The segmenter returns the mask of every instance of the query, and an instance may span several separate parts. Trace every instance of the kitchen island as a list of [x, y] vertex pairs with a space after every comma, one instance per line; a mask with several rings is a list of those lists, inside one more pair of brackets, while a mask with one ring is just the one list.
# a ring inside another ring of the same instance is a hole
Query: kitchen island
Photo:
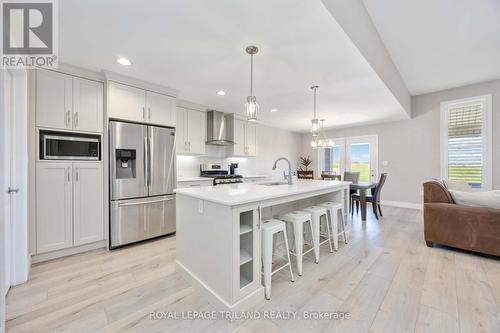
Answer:
[[177, 226], [176, 241], [176, 269], [194, 285], [204, 292], [212, 303], [224, 310], [245, 310], [257, 302], [264, 300], [264, 292], [261, 282], [261, 263], [260, 230], [262, 222], [270, 218], [277, 218], [284, 213], [303, 208], [319, 202], [328, 201], [343, 202], [347, 219], [349, 191], [349, 182], [311, 180], [300, 180], [291, 185], [279, 182], [248, 183], [180, 189], [176, 190], [176, 221]]

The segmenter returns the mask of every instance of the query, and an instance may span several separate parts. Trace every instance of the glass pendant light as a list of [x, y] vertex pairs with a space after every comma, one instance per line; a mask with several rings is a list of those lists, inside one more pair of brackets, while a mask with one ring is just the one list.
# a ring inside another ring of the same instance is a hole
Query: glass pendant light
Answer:
[[255, 96], [253, 96], [253, 56], [258, 53], [258, 48], [255, 46], [247, 46], [246, 51], [251, 57], [251, 62], [250, 85], [250, 96], [247, 97], [245, 105], [245, 111], [248, 121], [253, 122], [257, 121], [257, 114], [259, 113], [260, 107], [257, 101]]
[[320, 121], [319, 138], [317, 141], [317, 146], [321, 148], [333, 148], [334, 144], [333, 140], [328, 139], [326, 135], [324, 127], [324, 123], [325, 119], [321, 119]]

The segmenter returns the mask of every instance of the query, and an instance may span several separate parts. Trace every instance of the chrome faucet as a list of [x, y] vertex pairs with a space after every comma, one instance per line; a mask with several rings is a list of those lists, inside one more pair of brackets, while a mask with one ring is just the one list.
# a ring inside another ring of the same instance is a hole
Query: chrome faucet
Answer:
[[284, 157], [280, 157], [275, 161], [273, 165], [272, 170], [276, 170], [277, 166], [277, 162], [281, 160], [283, 160], [287, 162], [288, 164], [288, 184], [291, 185], [292, 185], [292, 178], [291, 163], [288, 159]]

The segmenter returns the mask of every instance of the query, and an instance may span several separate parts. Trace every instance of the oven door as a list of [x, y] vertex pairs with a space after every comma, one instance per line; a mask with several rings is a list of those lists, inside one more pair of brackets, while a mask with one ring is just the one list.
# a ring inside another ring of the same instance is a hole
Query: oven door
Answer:
[[42, 159], [53, 160], [100, 160], [100, 141], [98, 138], [66, 136], [44, 135], [42, 141]]

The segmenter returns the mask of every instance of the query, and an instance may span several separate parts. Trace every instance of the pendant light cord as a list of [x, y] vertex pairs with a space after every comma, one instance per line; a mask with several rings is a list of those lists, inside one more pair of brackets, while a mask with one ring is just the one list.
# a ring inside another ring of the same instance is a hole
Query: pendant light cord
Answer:
[[251, 74], [250, 91], [250, 96], [253, 96], [253, 54], [251, 54]]

